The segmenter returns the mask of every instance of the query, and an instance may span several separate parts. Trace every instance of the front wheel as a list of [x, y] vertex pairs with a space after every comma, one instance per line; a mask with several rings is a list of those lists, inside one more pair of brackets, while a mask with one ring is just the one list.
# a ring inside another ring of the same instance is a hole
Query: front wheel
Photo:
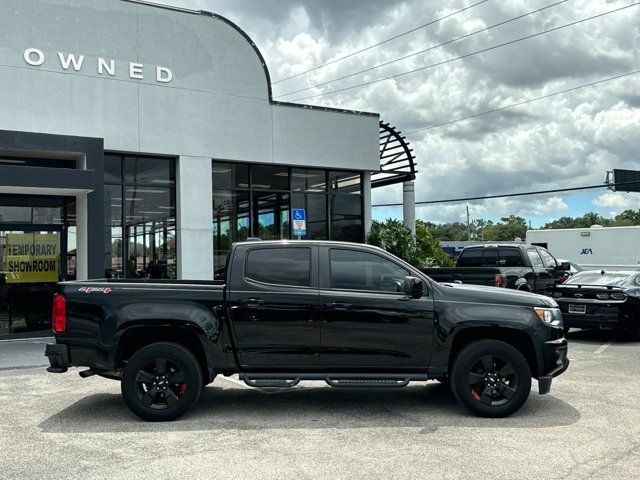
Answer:
[[452, 379], [451, 384], [455, 396], [466, 408], [476, 415], [484, 417], [504, 417], [512, 414], [521, 408], [528, 398], [531, 388], [531, 371], [525, 358], [520, 352], [510, 345], [501, 341], [487, 339], [473, 342], [462, 349], [455, 360], [451, 375]]
[[177, 343], [161, 342], [149, 345], [136, 352], [128, 361], [123, 371], [121, 385], [121, 389], [124, 401], [133, 413], [145, 420], [152, 421], [168, 421], [176, 419], [185, 413], [198, 401], [203, 385], [203, 379], [201, 369], [198, 361], [192, 352]]

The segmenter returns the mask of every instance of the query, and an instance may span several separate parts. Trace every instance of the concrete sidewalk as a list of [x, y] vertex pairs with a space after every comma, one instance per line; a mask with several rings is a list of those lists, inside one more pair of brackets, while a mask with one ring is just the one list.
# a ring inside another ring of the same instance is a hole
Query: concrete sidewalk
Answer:
[[40, 366], [49, 365], [44, 353], [46, 344], [55, 342], [53, 337], [43, 337], [41, 338], [18, 338], [14, 339], [0, 340], [0, 370], [16, 368]]

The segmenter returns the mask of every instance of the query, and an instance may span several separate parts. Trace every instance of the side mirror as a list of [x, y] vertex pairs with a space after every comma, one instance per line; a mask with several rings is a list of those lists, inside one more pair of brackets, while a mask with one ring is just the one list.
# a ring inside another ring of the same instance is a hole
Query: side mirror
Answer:
[[563, 271], [570, 271], [571, 269], [571, 264], [568, 262], [563, 262], [558, 266], [558, 270]]
[[423, 297], [423, 284], [422, 280], [416, 277], [408, 276], [404, 280], [403, 290], [406, 295], [411, 298], [417, 299]]

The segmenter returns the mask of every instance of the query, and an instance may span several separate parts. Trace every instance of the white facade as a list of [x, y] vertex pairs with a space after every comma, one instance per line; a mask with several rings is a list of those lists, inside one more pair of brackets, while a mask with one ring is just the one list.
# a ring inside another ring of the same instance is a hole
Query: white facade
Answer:
[[[211, 14], [157, 6], [129, 0], [2, 0], [0, 10], [0, 130], [52, 134], [103, 139], [105, 151], [171, 156], [177, 158], [177, 203], [178, 269], [180, 278], [212, 278], [211, 223], [211, 159], [217, 160], [368, 171], [379, 170], [379, 115], [280, 103], [272, 101], [269, 73], [262, 57], [247, 35], [226, 19]], [[365, 174], [365, 224], [370, 223], [369, 175]]]
[[626, 268], [640, 269], [640, 226], [630, 226], [628, 227], [591, 227], [591, 228], [528, 230], [526, 240], [528, 244], [542, 244], [557, 258], [571, 260], [586, 268]]

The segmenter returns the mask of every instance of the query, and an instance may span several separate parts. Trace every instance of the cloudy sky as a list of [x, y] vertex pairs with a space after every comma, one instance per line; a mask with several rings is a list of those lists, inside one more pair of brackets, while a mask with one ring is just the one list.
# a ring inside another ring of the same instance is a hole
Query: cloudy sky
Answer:
[[[284, 94], [336, 79], [433, 46], [559, 2], [553, 0], [277, 0], [166, 0], [161, 3], [215, 12], [234, 21], [250, 35], [264, 55], [274, 82], [349, 54], [442, 17], [449, 17], [379, 46], [317, 70], [274, 85], [275, 99], [292, 101], [383, 78], [447, 60], [635, 3], [638, 0], [567, 0], [542, 11], [380, 68], [292, 95]], [[599, 184], [604, 182], [606, 171], [615, 168], [640, 169], [640, 73], [499, 112], [408, 135], [418, 160], [417, 200], [431, 200]], [[640, 70], [640, 6], [636, 6], [507, 46], [410, 74], [337, 93], [299, 100], [306, 103], [378, 112], [382, 118], [406, 132], [627, 73]], [[640, 208], [640, 194], [614, 193], [603, 189], [571, 194], [556, 194], [469, 202], [473, 218], [496, 218], [510, 214], [524, 215], [535, 226], [560, 216], [596, 211], [608, 217], [626, 208]], [[465, 203], [420, 206], [417, 217], [438, 222], [464, 219]], [[401, 202], [399, 186], [374, 190], [373, 203]], [[374, 218], [400, 217], [401, 207], [374, 208]], [[454, 12], [479, 2], [461, 13]]]

